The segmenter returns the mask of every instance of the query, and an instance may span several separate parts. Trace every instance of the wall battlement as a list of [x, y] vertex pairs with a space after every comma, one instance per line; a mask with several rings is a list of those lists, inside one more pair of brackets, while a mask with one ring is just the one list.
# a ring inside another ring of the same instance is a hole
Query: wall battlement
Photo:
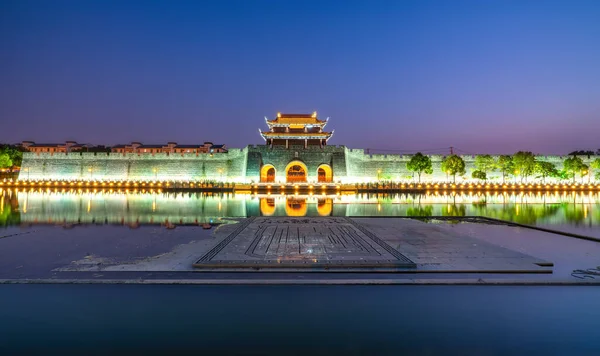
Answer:
[[234, 149], [226, 153], [204, 154], [176, 154], [158, 153], [154, 154], [116, 153], [65, 153], [58, 154], [38, 153], [24, 153], [22, 168], [19, 176], [19, 180], [91, 180], [138, 181], [145, 180], [168, 181], [214, 180], [227, 181], [244, 181], [247, 155], [247, 149]]

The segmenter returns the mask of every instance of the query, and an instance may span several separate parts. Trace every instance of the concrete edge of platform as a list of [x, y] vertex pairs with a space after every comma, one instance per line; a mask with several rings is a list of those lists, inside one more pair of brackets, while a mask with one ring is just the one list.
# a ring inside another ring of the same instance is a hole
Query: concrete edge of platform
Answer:
[[469, 285], [508, 286], [512, 285], [517, 286], [582, 286], [591, 285], [596, 286], [600, 285], [600, 280], [593, 280], [569, 281], [565, 280], [555, 281], [520, 280], [510, 279], [504, 279], [490, 280], [469, 278], [467, 279], [346, 279], [324, 280], [318, 279], [306, 280], [239, 279], [212, 279], [208, 280], [186, 279], [0, 279], [0, 285], [17, 284], [93, 284], [126, 285]]
[[475, 269], [471, 270], [467, 269], [454, 270], [450, 269], [442, 270], [427, 270], [411, 268], [392, 269], [382, 268], [375, 268], [367, 269], [356, 266], [352, 268], [338, 268], [334, 267], [324, 268], [315, 268], [296, 266], [290, 266], [286, 268], [282, 268], [271, 266], [258, 268], [253, 266], [223, 266], [209, 267], [194, 265], [194, 269], [189, 272], [202, 273], [206, 272], [215, 273], [232, 273], [230, 272], [251, 274], [256, 273], [271, 273], [275, 274], [280, 273], [298, 272], [305, 273], [367, 273], [372, 274], [383, 273], [388, 274], [392, 273], [399, 274], [496, 274], [553, 274], [551, 267], [542, 267], [530, 270], [524, 269], [492, 269], [488, 270], [482, 269]]

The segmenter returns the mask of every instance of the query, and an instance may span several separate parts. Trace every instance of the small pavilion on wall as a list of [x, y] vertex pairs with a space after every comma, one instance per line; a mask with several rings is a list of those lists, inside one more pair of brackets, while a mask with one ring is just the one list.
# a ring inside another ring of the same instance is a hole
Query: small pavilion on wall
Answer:
[[276, 118], [273, 120], [264, 119], [269, 127], [269, 131], [259, 131], [262, 136], [270, 147], [282, 147], [289, 148], [292, 146], [302, 146], [305, 148], [317, 146], [323, 148], [327, 143], [328, 139], [332, 136], [333, 132], [324, 132], [323, 130], [327, 123], [327, 120], [323, 121], [318, 119], [316, 111], [311, 114], [286, 114], [278, 113]]

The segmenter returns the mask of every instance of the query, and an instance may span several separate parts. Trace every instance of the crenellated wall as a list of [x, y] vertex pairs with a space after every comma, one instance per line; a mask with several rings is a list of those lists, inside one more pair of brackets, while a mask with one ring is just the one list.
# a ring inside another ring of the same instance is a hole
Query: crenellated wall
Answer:
[[[364, 149], [346, 149], [346, 154], [348, 165], [348, 180], [351, 182], [371, 182], [379, 180], [408, 181], [416, 180], [417, 176], [407, 169], [406, 165], [411, 159], [412, 155], [378, 154], [365, 154]], [[442, 170], [441, 165], [444, 155], [429, 155], [432, 162], [433, 174], [421, 174], [421, 182], [441, 181], [452, 180], [452, 176], [448, 177]], [[468, 182], [477, 180], [471, 178], [471, 174], [475, 169], [475, 155], [461, 155], [460, 157], [464, 160], [466, 172], [464, 176], [456, 175], [456, 182]], [[570, 156], [546, 156], [538, 155], [535, 160], [550, 162], [554, 164], [558, 170], [563, 169], [563, 161]], [[495, 182], [502, 182], [502, 175], [499, 171], [488, 172], [488, 180]], [[580, 156], [585, 164], [589, 165], [597, 156]], [[536, 177], [530, 176], [527, 181], [534, 181]], [[500, 155], [491, 155], [497, 161]], [[546, 178], [546, 182], [553, 182], [552, 178]], [[576, 180], [582, 180], [578, 176]], [[514, 179], [514, 177], [508, 178], [507, 179]]]
[[113, 180], [117, 181], [122, 180], [138, 181], [145, 180], [170, 181], [217, 180], [243, 182], [245, 178], [247, 155], [247, 149], [232, 149], [227, 153], [203, 154], [174, 154], [158, 153], [153, 155], [149, 154], [91, 153], [24, 153], [19, 180], [42, 180], [46, 179], [61, 180]]
[[[241, 183], [260, 182], [260, 168], [266, 165], [274, 165], [276, 172], [276, 182], [286, 182], [286, 168], [290, 162], [298, 161], [306, 166], [308, 182], [316, 182], [318, 165], [325, 164], [332, 168], [334, 182], [350, 183], [386, 181], [416, 181], [416, 176], [405, 167], [411, 155], [381, 154], [366, 154], [363, 149], [349, 149], [344, 146], [309, 147], [293, 146], [288, 149], [281, 147], [271, 148], [265, 145], [252, 145], [242, 149], [230, 149], [228, 153], [202, 154], [157, 154], [79, 153], [25, 153], [19, 180], [55, 180], [140, 181], [144, 180], [171, 181], [196, 181], [209, 180]], [[431, 155], [433, 174], [424, 174], [420, 177], [422, 182], [453, 180], [441, 170], [442, 155]], [[462, 155], [466, 165], [466, 175], [456, 177], [457, 182], [476, 181], [470, 177], [474, 169], [475, 155]], [[537, 160], [555, 163], [557, 169], [562, 169], [564, 160], [569, 156], [536, 156]], [[488, 179], [492, 182], [502, 182], [501, 172], [488, 172]], [[581, 156], [587, 165], [598, 156]], [[534, 181], [536, 177], [529, 177], [528, 181]], [[553, 179], [547, 178], [546, 182], [553, 182]]]

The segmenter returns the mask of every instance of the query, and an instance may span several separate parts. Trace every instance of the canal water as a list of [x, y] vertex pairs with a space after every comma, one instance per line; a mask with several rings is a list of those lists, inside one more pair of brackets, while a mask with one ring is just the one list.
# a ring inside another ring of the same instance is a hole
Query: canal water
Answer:
[[585, 287], [447, 286], [281, 286], [115, 285], [2, 285], [0, 289], [0, 354], [9, 355], [18, 353], [57, 354], [100, 354], [132, 352], [178, 354], [185, 351], [197, 354], [320, 354], [369, 355], [430, 354], [494, 355], [498, 354], [557, 355], [599, 354], [600, 346], [598, 331], [600, 288]]
[[[572, 286], [335, 286], [287, 285], [283, 286], [133, 285], [68, 285], [5, 284], [0, 287], [0, 355], [27, 354], [108, 354], [113, 353], [176, 354], [187, 352], [202, 354], [388, 354], [457, 354], [466, 355], [525, 354], [563, 355], [599, 354], [600, 288]], [[288, 196], [141, 192], [133, 193], [102, 191], [18, 191], [0, 190], [0, 227], [73, 224], [114, 225], [174, 223], [178, 224], [217, 223], [228, 218], [256, 216], [485, 216], [527, 224], [550, 227], [600, 237], [600, 198], [598, 192], [409, 194], [375, 195], [296, 195]]]
[[415, 194], [411, 193], [389, 194], [329, 195], [283, 195], [209, 194], [197, 192], [176, 193], [146, 192], [43, 190], [20, 191], [0, 189], [0, 226], [40, 224], [159, 224], [167, 222], [178, 224], [191, 224], [217, 222], [221, 219], [255, 216], [454, 216], [485, 216], [525, 224], [550, 227], [600, 237], [600, 192], [460, 192]]

